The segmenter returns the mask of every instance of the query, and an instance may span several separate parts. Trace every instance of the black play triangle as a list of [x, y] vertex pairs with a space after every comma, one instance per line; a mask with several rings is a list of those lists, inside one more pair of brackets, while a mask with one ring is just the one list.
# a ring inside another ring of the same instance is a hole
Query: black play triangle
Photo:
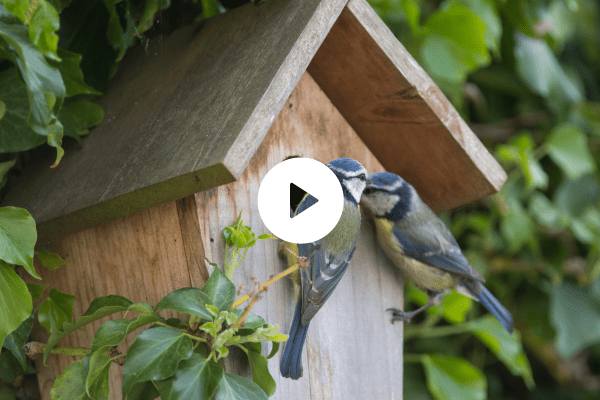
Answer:
[[[307, 193], [307, 192], [302, 189], [293, 183], [290, 183], [290, 208], [295, 211], [299, 204]], [[295, 214], [298, 215], [309, 208], [307, 208]], [[315, 196], [315, 202], [313, 205], [319, 201]], [[292, 215], [292, 219], [295, 216], [295, 215]]]

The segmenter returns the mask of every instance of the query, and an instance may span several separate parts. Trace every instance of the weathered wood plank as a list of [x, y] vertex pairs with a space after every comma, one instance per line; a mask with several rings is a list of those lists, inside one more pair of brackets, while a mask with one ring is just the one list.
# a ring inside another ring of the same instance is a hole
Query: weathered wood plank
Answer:
[[[272, 399], [402, 399], [402, 324], [391, 325], [385, 308], [402, 305], [402, 277], [376, 246], [372, 224], [366, 219], [362, 227], [358, 247], [350, 267], [335, 292], [311, 323], [303, 356], [304, 376], [298, 382], [279, 376], [279, 355], [269, 361], [269, 367], [277, 383], [277, 390]], [[267, 231], [259, 216], [256, 200], [260, 181], [271, 167], [292, 155], [308, 157], [324, 162], [343, 156], [357, 159], [371, 171], [382, 171], [382, 166], [348, 124], [309, 75], [305, 73], [242, 176], [235, 182], [196, 194], [201, 231], [210, 233], [202, 236], [206, 257], [222, 266], [224, 244], [221, 232], [224, 227], [231, 224], [241, 210], [244, 223], [251, 226], [258, 235]], [[260, 241], [249, 251], [243, 264], [233, 275], [236, 284], [251, 285], [251, 275], [263, 282], [287, 266], [277, 255], [278, 240]], [[252, 310], [265, 317], [268, 323], [279, 324], [282, 332], [287, 332], [293, 311], [293, 291], [290, 279], [274, 284]], [[226, 362], [226, 369], [248, 374], [247, 368], [234, 359]]]
[[340, 16], [309, 66], [310, 73], [360, 137], [388, 171], [397, 173], [415, 186], [424, 200], [437, 212], [456, 207], [498, 191], [506, 179], [506, 174], [478, 139], [431, 79], [416, 62], [375, 13], [365, 0], [351, 0]]
[[106, 117], [102, 124], [94, 129], [82, 147], [75, 145], [67, 146], [67, 152], [58, 168], [50, 169], [52, 154], [26, 170], [17, 187], [6, 196], [2, 204], [23, 207], [30, 211], [37, 222], [40, 242], [77, 232], [158, 204], [187, 196], [202, 190], [232, 181], [241, 174], [345, 4], [348, 0], [307, 0], [303, 1], [271, 0], [258, 5], [249, 4], [198, 24], [182, 28], [167, 37], [159, 37], [129, 52], [112, 81], [109, 90], [98, 102], [105, 108]]

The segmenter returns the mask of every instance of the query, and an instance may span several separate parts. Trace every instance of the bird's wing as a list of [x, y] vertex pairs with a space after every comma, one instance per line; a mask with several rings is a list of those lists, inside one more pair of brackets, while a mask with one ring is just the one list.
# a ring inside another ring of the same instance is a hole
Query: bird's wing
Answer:
[[302, 296], [303, 306], [302, 323], [305, 324], [310, 321], [331, 295], [345, 272], [356, 248], [357, 240], [354, 240], [351, 246], [344, 250], [340, 254], [334, 255], [320, 246], [315, 252], [315, 250], [320, 242], [298, 245], [300, 256], [307, 257], [312, 254], [309, 260], [309, 269], [302, 271]]
[[467, 277], [482, 282], [486, 282], [477, 270], [473, 269], [460, 249], [455, 239], [447, 227], [426, 205], [422, 203], [423, 207], [419, 207], [404, 219], [393, 226], [393, 235], [407, 256], [445, 271]]
[[[299, 256], [304, 257], [309, 257], [309, 268], [306, 270], [302, 270], [302, 302], [303, 306], [302, 323], [304, 325], [310, 321], [330, 296], [349, 265], [349, 261], [352, 257], [357, 245], [358, 234], [351, 244], [338, 254], [333, 254], [326, 250], [320, 240], [316, 242], [298, 245]], [[300, 204], [296, 212], [298, 214], [316, 203], [314, 197], [307, 195]]]

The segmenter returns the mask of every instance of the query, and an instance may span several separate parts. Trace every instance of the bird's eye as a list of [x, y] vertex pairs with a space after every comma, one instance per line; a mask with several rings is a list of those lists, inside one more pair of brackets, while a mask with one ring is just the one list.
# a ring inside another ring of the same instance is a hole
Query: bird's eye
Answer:
[[374, 192], [374, 189], [370, 188], [365, 188], [365, 191], [364, 189], [363, 194], [369, 195], [370, 194]]
[[361, 174], [357, 177], [362, 181], [366, 181], [366, 176], [365, 174]]

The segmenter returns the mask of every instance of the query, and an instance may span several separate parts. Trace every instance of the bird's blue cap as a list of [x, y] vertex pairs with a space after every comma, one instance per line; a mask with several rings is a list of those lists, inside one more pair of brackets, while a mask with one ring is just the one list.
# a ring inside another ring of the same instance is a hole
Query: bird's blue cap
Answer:
[[328, 163], [327, 165], [332, 168], [341, 170], [349, 172], [356, 172], [362, 170], [364, 167], [358, 162], [352, 159], [348, 158], [338, 158]]
[[388, 172], [382, 172], [378, 173], [369, 174], [368, 178], [373, 182], [368, 186], [373, 187], [377, 187], [386, 189], [390, 191], [397, 189], [402, 186], [403, 180], [398, 175]]

